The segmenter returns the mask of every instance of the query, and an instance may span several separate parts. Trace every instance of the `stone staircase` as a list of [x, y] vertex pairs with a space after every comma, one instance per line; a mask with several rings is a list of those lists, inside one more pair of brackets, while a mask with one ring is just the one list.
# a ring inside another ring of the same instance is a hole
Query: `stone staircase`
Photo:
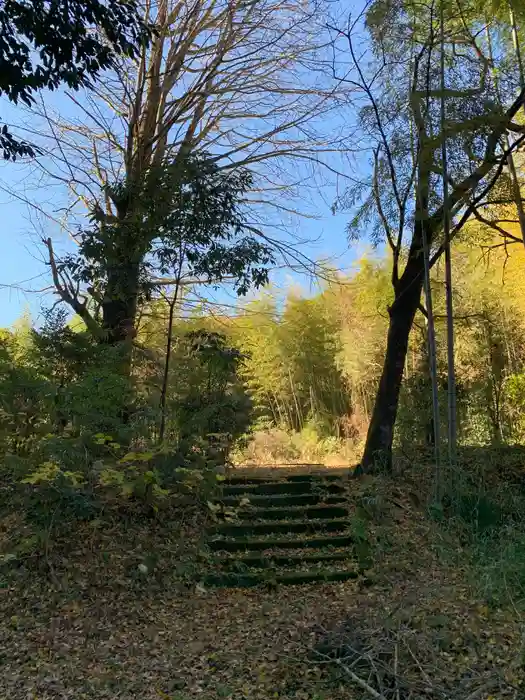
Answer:
[[218, 522], [207, 532], [207, 545], [210, 552], [209, 567], [202, 579], [203, 585], [225, 587], [250, 587], [262, 584], [270, 585], [315, 582], [343, 581], [357, 577], [360, 572], [351, 530], [345, 486], [349, 478], [350, 471], [338, 474], [312, 473], [267, 477], [247, 476], [233, 477], [224, 482], [221, 494], [214, 501]]

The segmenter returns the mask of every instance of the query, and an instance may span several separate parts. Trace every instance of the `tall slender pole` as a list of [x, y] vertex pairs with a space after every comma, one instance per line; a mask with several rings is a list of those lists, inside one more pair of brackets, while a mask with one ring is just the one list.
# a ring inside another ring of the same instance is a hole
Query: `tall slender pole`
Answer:
[[[525, 247], [525, 209], [521, 192], [521, 188], [513, 154], [510, 150], [511, 143], [508, 132], [504, 133], [504, 143], [505, 147], [508, 152], [507, 161], [507, 165], [509, 172], [514, 200], [516, 205], [522, 240]], [[487, 21], [486, 34], [491, 70], [496, 94], [500, 106], [503, 104], [500, 89], [498, 74], [494, 62], [491, 34], [489, 24]], [[519, 57], [519, 44], [516, 38], [515, 45]], [[511, 19], [513, 16], [511, 9]], [[521, 68], [520, 73], [523, 73]]]
[[441, 84], [440, 88], [441, 94], [441, 136], [442, 164], [444, 241], [447, 335], [448, 385], [448, 451], [450, 466], [456, 464], [457, 454], [457, 420], [454, 342], [453, 307], [452, 273], [450, 239], [450, 219], [447, 145], [445, 133], [446, 115], [446, 104], [445, 91], [446, 87], [445, 72], [445, 33], [444, 0], [440, 2], [440, 62]]
[[[432, 412], [434, 436], [435, 482], [435, 498], [439, 503], [441, 496], [441, 434], [438, 385], [436, 339], [430, 273], [430, 252], [426, 226], [422, 225], [422, 234], [424, 269], [424, 288], [426, 311], [426, 322], [429, 372], [431, 381], [432, 401]], [[418, 207], [422, 212], [423, 208], [420, 199], [419, 177], [421, 169], [422, 152], [416, 152], [413, 129], [413, 122], [410, 121], [410, 141], [413, 164], [417, 169], [418, 174], [415, 184], [415, 197]]]
[[169, 312], [168, 321], [167, 338], [163, 376], [160, 400], [160, 410], [161, 414], [159, 432], [159, 443], [164, 442], [166, 423], [166, 404], [169, 385], [169, 374], [171, 355], [172, 351], [174, 312], [178, 298], [179, 282], [177, 282], [174, 293], [172, 298], [169, 302]]
[[430, 280], [429, 247], [425, 227], [423, 226], [424, 282], [425, 301], [427, 316], [427, 336], [430, 378], [431, 379], [432, 395], [433, 424], [434, 432], [434, 450], [436, 471], [435, 474], [435, 490], [436, 500], [440, 501], [441, 483], [441, 458], [440, 449], [441, 445], [440, 428], [439, 402], [437, 372], [437, 361], [435, 327], [434, 320], [432, 295], [431, 290]]
[[161, 415], [159, 433], [159, 442], [162, 443], [165, 437], [166, 419], [166, 405], [169, 386], [169, 375], [172, 347], [172, 340], [175, 307], [179, 297], [182, 269], [185, 253], [185, 246], [179, 244], [179, 264], [177, 274], [176, 282], [172, 298], [169, 302], [169, 310], [167, 336], [166, 351], [162, 385], [161, 389], [160, 406]]
[[520, 83], [522, 89], [525, 85], [525, 67], [523, 62], [519, 37], [517, 21], [512, 5], [511, 1], [509, 1], [509, 13], [512, 35], [513, 42], [519, 69]]

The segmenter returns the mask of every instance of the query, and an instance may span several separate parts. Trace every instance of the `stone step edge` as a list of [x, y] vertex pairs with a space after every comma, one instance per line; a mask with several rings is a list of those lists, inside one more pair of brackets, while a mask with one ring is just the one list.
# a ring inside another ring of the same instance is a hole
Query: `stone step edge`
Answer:
[[268, 577], [263, 574], [217, 574], [205, 576], [202, 580], [204, 586], [239, 588], [254, 587], [261, 585], [297, 585], [309, 583], [332, 582], [340, 582], [358, 578], [362, 574], [358, 571], [352, 570], [345, 571], [338, 570], [334, 571], [328, 570], [324, 572], [295, 572], [272, 576]]

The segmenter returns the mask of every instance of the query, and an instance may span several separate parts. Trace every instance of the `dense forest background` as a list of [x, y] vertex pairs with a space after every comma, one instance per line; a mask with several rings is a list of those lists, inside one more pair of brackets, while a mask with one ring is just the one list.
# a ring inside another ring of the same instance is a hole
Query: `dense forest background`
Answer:
[[[92, 21], [108, 39], [89, 43], [81, 9], [73, 38], [57, 18], [67, 50], [34, 30], [34, 18], [8, 11], [11, 49], [19, 50], [17, 68], [2, 89], [18, 118], [2, 132], [4, 158], [23, 174], [23, 192], [5, 182], [3, 189], [29, 208], [49, 285], [42, 315], [1, 331], [1, 447], [7, 463], [27, 479], [44, 464], [61, 476], [80, 458], [88, 471], [98, 455], [97, 440], [131, 454], [175, 454], [180, 468], [229, 460], [361, 462], [363, 470], [392, 469], [394, 450], [443, 448], [453, 463], [456, 446], [519, 444], [523, 441], [523, 316], [520, 284], [525, 236], [523, 193], [524, 89], [522, 9], [514, 4], [371, 2], [356, 10], [317, 5], [191, 5], [182, 18], [165, 0], [125, 19], [94, 2]], [[326, 203], [327, 192], [346, 244], [370, 251], [349, 270], [314, 259], [300, 228], [316, 218], [312, 198]], [[298, 289], [276, 291], [284, 269], [292, 272]], [[42, 65], [31, 65], [28, 47], [39, 48]], [[317, 291], [304, 294], [299, 287], [310, 278]], [[56, 230], [69, 233], [70, 244]]]
[[[388, 306], [392, 301], [389, 258], [376, 254], [363, 257], [346, 276], [327, 270], [318, 283], [319, 291], [307, 294], [298, 287], [285, 293], [269, 287], [235, 310], [215, 302], [178, 300], [172, 321], [169, 374], [164, 374], [170, 304], [164, 298], [144, 305], [140, 312], [130, 387], [113, 371], [118, 351], [100, 350], [90, 339], [80, 318], [67, 319], [61, 311], [48, 312], [44, 326], [35, 330], [27, 313], [10, 329], [2, 330], [3, 431], [4, 449], [14, 455], [28, 455], [35, 444], [69, 440], [72, 447], [85, 435], [108, 434], [114, 442], [137, 440], [156, 449], [163, 413], [165, 417], [164, 438], [172, 450], [187, 450], [214, 442], [220, 455], [241, 463], [317, 462], [345, 465], [358, 463], [363, 447], [385, 348]], [[524, 313], [521, 289], [525, 254], [521, 247], [495, 248], [490, 229], [465, 234], [454, 250], [456, 354], [459, 442], [465, 446], [521, 445], [525, 439]], [[411, 334], [394, 444], [406, 455], [433, 448], [433, 433], [426, 318], [419, 312]], [[446, 340], [443, 269], [437, 266], [432, 276], [438, 355], [441, 420], [446, 433]], [[166, 384], [167, 397], [162, 410], [162, 390]], [[479, 235], [484, 235], [485, 246], [478, 245]]]

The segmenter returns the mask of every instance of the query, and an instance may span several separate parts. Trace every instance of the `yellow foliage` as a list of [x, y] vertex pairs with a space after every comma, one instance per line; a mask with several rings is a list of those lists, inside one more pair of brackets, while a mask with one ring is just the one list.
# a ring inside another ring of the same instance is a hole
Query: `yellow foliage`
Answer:
[[155, 453], [153, 452], [136, 452], [130, 451], [119, 460], [119, 463], [144, 462], [148, 462], [154, 457]]
[[79, 472], [69, 471], [63, 471], [57, 463], [50, 461], [46, 461], [35, 471], [23, 480], [22, 483], [31, 484], [33, 485], [54, 482], [58, 477], [62, 477], [68, 481], [69, 481], [72, 486], [76, 487], [83, 483], [84, 479], [82, 474]]
[[22, 483], [31, 484], [36, 484], [54, 481], [61, 471], [59, 465], [50, 461], [46, 461], [37, 470], [21, 481]]

